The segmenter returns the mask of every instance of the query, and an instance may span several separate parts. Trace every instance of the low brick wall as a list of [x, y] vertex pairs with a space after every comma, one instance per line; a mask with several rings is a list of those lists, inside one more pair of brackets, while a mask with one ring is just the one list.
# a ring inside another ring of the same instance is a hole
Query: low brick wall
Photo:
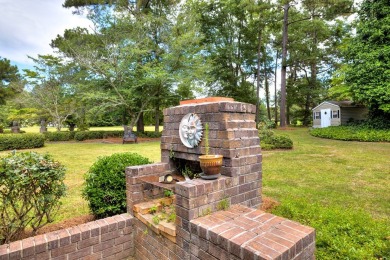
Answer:
[[134, 249], [133, 230], [134, 218], [128, 214], [123, 214], [90, 222], [73, 227], [36, 236], [6, 244], [0, 246], [0, 260], [33, 259], [41, 260], [46, 259], [65, 259], [69, 260], [76, 259], [126, 259], [134, 255]]

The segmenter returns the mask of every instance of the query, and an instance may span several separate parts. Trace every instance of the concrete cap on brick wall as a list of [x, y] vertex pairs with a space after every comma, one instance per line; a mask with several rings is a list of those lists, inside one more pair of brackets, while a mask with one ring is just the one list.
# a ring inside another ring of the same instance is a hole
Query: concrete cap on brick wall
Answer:
[[202, 103], [213, 102], [230, 101], [230, 102], [235, 100], [233, 98], [219, 97], [205, 97], [207, 98], [194, 99], [188, 100], [184, 100], [180, 101], [180, 105], [195, 104]]

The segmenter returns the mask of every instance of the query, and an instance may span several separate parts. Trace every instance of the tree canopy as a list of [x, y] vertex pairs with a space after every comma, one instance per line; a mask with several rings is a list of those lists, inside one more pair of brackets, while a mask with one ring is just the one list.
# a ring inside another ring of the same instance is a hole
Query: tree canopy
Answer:
[[[85, 12], [94, 25], [90, 28], [78, 28], [68, 29], [53, 39], [51, 45], [57, 51], [55, 56], [40, 55], [36, 60], [37, 70], [26, 71], [25, 77], [33, 87], [27, 95], [31, 98], [38, 97], [39, 89], [43, 93], [55, 85], [64, 103], [72, 101], [73, 109], [59, 117], [43, 109], [44, 101], [34, 102], [38, 115], [54, 121], [58, 124], [83, 124], [89, 120], [93, 124], [123, 124], [140, 127], [145, 120], [158, 131], [163, 108], [178, 104], [179, 100], [208, 95], [232, 96], [235, 100], [257, 104], [257, 123], [260, 118], [278, 121], [277, 115], [280, 110], [280, 126], [300, 122], [305, 125], [311, 124], [311, 109], [329, 97], [347, 98], [368, 105], [372, 111], [386, 113], [390, 112], [389, 81], [389, 6], [385, 0], [363, 1], [360, 8], [358, 22], [350, 24], [345, 18], [354, 11], [352, 0], [337, 0], [331, 1], [309, 0], [302, 1], [238, 0], [183, 1], [173, 0], [146, 1], [142, 0], [65, 0], [63, 6], [67, 8], [74, 7], [77, 13]], [[0, 89], [0, 105], [20, 90], [21, 82], [16, 66], [11, 66], [8, 60], [0, 58], [0, 66], [2, 79]], [[261, 113], [264, 106], [267, 115]], [[280, 81], [281, 89], [277, 88]], [[11, 106], [7, 111], [13, 111]]]
[[204, 62], [206, 58], [201, 52], [199, 43], [201, 38], [197, 36], [197, 28], [189, 16], [185, 15], [185, 9], [178, 10], [173, 1], [157, 1], [135, 12], [132, 3], [128, 3], [129, 9], [122, 8], [115, 12], [111, 9], [102, 7], [97, 10], [89, 5], [84, 6], [90, 9], [90, 17], [94, 24], [93, 32], [79, 28], [67, 30], [63, 36], [59, 36], [52, 42], [52, 46], [56, 48], [66, 57], [71, 59], [87, 72], [91, 83], [86, 88], [84, 92], [84, 99], [94, 103], [93, 111], [121, 110], [123, 114], [123, 124], [129, 124], [131, 129], [144, 113], [154, 106], [156, 110], [156, 118], [159, 117], [161, 106], [177, 102], [180, 97], [185, 98], [192, 95], [189, 89], [195, 89], [193, 82], [200, 82], [207, 77], [204, 72], [207, 68]]
[[345, 51], [346, 55], [347, 65], [343, 68], [345, 73], [345, 82], [354, 100], [369, 106], [373, 114], [386, 114], [390, 115], [390, 6], [388, 0], [364, 0], [359, 13], [359, 19], [357, 23], [356, 36], [352, 38], [347, 42]]
[[17, 66], [14, 66], [10, 64], [10, 60], [3, 58], [0, 57], [0, 105], [4, 105], [7, 99], [11, 98], [13, 96], [17, 93], [22, 91], [23, 87], [21, 83], [21, 79]]

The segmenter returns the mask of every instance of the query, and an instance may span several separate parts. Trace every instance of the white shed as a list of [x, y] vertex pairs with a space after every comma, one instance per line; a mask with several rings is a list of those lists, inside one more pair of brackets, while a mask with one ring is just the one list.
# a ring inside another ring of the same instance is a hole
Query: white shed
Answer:
[[355, 121], [362, 120], [366, 119], [368, 115], [368, 109], [364, 106], [355, 104], [351, 101], [325, 101], [312, 109], [313, 113], [313, 128], [321, 128], [331, 126], [335, 126], [344, 125], [351, 121]]

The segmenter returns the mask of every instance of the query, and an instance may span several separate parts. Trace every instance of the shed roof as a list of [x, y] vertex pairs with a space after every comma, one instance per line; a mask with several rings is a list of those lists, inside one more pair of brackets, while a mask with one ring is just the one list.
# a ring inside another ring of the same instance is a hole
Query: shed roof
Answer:
[[327, 103], [339, 106], [340, 107], [364, 107], [364, 105], [356, 104], [356, 103], [352, 101], [347, 101], [347, 100], [345, 101], [325, 101], [321, 103], [317, 106], [312, 109], [313, 110], [315, 109], [324, 103]]

